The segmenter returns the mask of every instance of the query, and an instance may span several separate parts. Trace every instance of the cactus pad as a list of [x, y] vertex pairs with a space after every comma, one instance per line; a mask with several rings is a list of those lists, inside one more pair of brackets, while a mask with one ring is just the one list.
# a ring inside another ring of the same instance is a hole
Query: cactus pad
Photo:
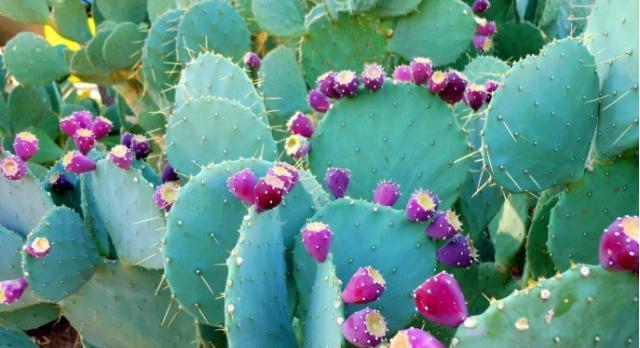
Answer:
[[38, 304], [6, 312], [0, 312], [0, 326], [3, 327], [18, 330], [29, 330], [38, 328], [60, 317], [60, 308], [57, 304], [45, 303]]
[[20, 331], [7, 329], [0, 326], [0, 342], [2, 343], [2, 347], [13, 348], [36, 348], [38, 347], [26, 333]]
[[4, 61], [7, 69], [17, 80], [23, 84], [32, 85], [44, 84], [61, 78], [69, 73], [68, 63], [66, 62], [64, 54], [65, 48], [61, 46], [52, 47], [41, 37], [33, 33], [28, 32], [24, 32], [17, 35], [9, 41], [4, 49]]
[[18, 233], [24, 237], [38, 224], [41, 219], [54, 205], [49, 195], [41, 186], [37, 180], [29, 175], [27, 175], [19, 181], [13, 181], [7, 180], [4, 176], [0, 176], [0, 224]]
[[47, 24], [49, 19], [49, 10], [47, 0], [4, 0], [0, 2], [0, 14], [14, 20], [14, 21], [25, 22], [37, 24]]
[[[23, 272], [20, 260], [20, 251], [24, 244], [24, 240], [23, 236], [0, 225], [0, 245], [2, 249], [2, 253], [0, 253], [0, 281], [14, 279], [23, 276]], [[12, 312], [38, 303], [39, 301], [31, 289], [28, 287], [22, 297], [17, 301], [9, 305], [0, 304], [0, 316], [4, 316], [6, 312]]]
[[[105, 19], [115, 22], [130, 22], [139, 23], [143, 21], [147, 18], [147, 0], [95, 0], [97, 8]], [[154, 2], [158, 0], [150, 0]]]
[[526, 242], [526, 257], [527, 267], [532, 278], [545, 277], [550, 277], [556, 273], [556, 269], [552, 259], [551, 259], [547, 245], [550, 215], [551, 209], [557, 204], [559, 196], [554, 190], [549, 190], [542, 193], [533, 212], [532, 220]]
[[136, 24], [129, 22], [125, 22], [117, 25], [109, 35], [104, 42], [102, 53], [106, 63], [112, 69], [116, 70], [133, 68], [139, 61], [142, 53], [142, 49], [146, 35]]
[[252, 0], [252, 11], [256, 20], [260, 27], [268, 31], [273, 35], [287, 37], [298, 37], [302, 35], [305, 29], [304, 24], [304, 14], [298, 0]]

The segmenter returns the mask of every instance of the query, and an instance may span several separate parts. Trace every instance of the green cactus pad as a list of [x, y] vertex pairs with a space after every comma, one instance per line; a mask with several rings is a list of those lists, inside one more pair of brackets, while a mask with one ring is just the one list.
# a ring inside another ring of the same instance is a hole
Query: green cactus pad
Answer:
[[226, 160], [233, 160], [242, 157], [259, 157], [271, 160], [277, 158], [276, 145], [273, 139], [269, 128], [247, 108], [237, 102], [221, 98], [207, 96], [188, 101], [176, 110], [169, 120], [166, 136], [167, 147], [166, 152], [170, 162], [178, 172], [187, 175], [196, 175], [202, 167], [210, 163], [216, 163]]
[[408, 14], [417, 10], [418, 7], [422, 0], [378, 0], [376, 10], [376, 14], [382, 17], [390, 17], [403, 16]]
[[[163, 256], [165, 260], [165, 275], [174, 295], [183, 308], [194, 317], [204, 322], [200, 310], [207, 319], [210, 325], [222, 325], [224, 321], [224, 301], [217, 296], [223, 292], [227, 275], [227, 269], [224, 264], [238, 237], [238, 229], [247, 210], [243, 203], [229, 192], [227, 185], [228, 177], [245, 168], [249, 168], [259, 177], [264, 176], [272, 164], [265, 161], [253, 159], [245, 159], [231, 162], [223, 162], [211, 167], [206, 167], [183, 187], [176, 202], [168, 215], [168, 228], [163, 249]], [[311, 197], [300, 184], [285, 197], [284, 203], [279, 209], [284, 223], [285, 245], [290, 248], [296, 235], [307, 218], [313, 214]], [[199, 306], [200, 312], [195, 305]]]
[[590, 101], [598, 96], [597, 76], [593, 58], [581, 44], [571, 38], [551, 43], [537, 57], [531, 56], [515, 64], [507, 74], [503, 84], [496, 92], [491, 102], [483, 137], [483, 156], [496, 182], [511, 192], [533, 191], [538, 192], [550, 187], [577, 180], [582, 177], [596, 123], [597, 105]]
[[543, 4], [537, 5], [544, 8], [540, 12], [541, 17], [538, 26], [542, 28], [546, 35], [552, 37], [560, 39], [567, 37], [577, 37], [582, 33], [586, 25], [587, 20], [583, 20], [590, 14], [594, 0], [577, 0], [572, 2], [568, 2], [563, 0], [545, 0]]
[[496, 54], [502, 59], [510, 61], [523, 58], [530, 54], [537, 54], [545, 43], [542, 33], [539, 28], [528, 22], [514, 23], [500, 23], [498, 26], [498, 31], [493, 38]]
[[35, 85], [47, 83], [61, 78], [69, 74], [69, 70], [68, 63], [65, 59], [65, 48], [62, 46], [51, 47], [42, 37], [30, 32], [23, 32], [12, 38], [6, 45], [4, 49], [4, 62], [7, 69], [20, 83], [28, 85]]
[[[333, 233], [331, 248], [338, 278], [347, 282], [359, 267], [371, 266], [379, 270], [386, 282], [386, 291], [380, 299], [368, 305], [373, 308], [379, 308], [385, 317], [391, 334], [409, 323], [415, 315], [415, 305], [411, 295], [414, 289], [434, 273], [436, 258], [434, 243], [425, 236], [425, 225], [408, 221], [403, 211], [377, 205], [363, 201], [356, 201], [349, 199], [341, 199], [328, 204], [309, 220], [322, 222], [328, 225]], [[309, 294], [314, 282], [316, 271], [316, 261], [308, 254], [299, 237], [294, 248], [294, 273], [300, 294]], [[309, 296], [300, 296], [301, 316], [306, 317], [309, 310]], [[363, 306], [347, 305], [345, 309], [345, 315], [351, 314]]]
[[193, 99], [204, 96], [213, 96], [235, 100], [246, 107], [263, 120], [265, 124], [268, 124], [267, 116], [264, 104], [262, 100], [245, 71], [230, 60], [220, 55], [210, 53], [200, 55], [197, 59], [188, 63], [182, 71], [179, 82], [176, 89], [176, 104], [178, 107]]
[[345, 343], [341, 331], [341, 326], [344, 319], [343, 306], [341, 295], [341, 281], [337, 277], [331, 253], [326, 260], [322, 263], [318, 264], [314, 282], [311, 292], [311, 296], [308, 315], [305, 321], [304, 335], [305, 341], [304, 348], [342, 347]]
[[123, 264], [140, 266], [145, 268], [158, 269], [162, 268], [162, 260], [160, 254], [160, 246], [165, 230], [165, 220], [161, 211], [153, 204], [152, 199], [154, 188], [142, 175], [138, 170], [124, 170], [115, 166], [109, 159], [104, 159], [97, 162], [97, 169], [91, 173], [91, 178], [88, 183], [94, 199], [96, 214], [105, 226], [114, 245], [119, 259]]
[[47, 24], [49, 20], [49, 10], [47, 0], [4, 0], [0, 2], [0, 14], [14, 20], [14, 21], [38, 24]]
[[214, 0], [199, 2], [190, 7], [185, 13], [179, 27], [177, 42], [178, 57], [180, 61], [187, 62], [195, 58], [199, 53], [212, 51], [230, 57], [236, 61], [240, 60], [245, 53], [250, 50], [250, 34], [243, 19], [232, 6], [224, 1]]
[[596, 142], [596, 150], [601, 157], [612, 157], [628, 149], [638, 149], [638, 50], [638, 15], [638, 1], [630, 0], [621, 1], [597, 0], [588, 21], [584, 34], [585, 44], [595, 58], [600, 79], [600, 112]]
[[638, 163], [634, 160], [619, 160], [610, 165], [596, 166], [592, 172], [588, 172], [581, 181], [568, 185], [567, 189], [560, 195], [557, 205], [551, 210], [548, 246], [553, 260], [559, 269], [566, 270], [570, 265], [570, 261], [598, 264], [598, 249], [600, 238], [603, 232], [617, 217], [638, 214]]
[[[225, 302], [225, 324], [228, 344], [232, 347], [296, 347], [289, 314], [285, 276], [284, 244], [278, 210], [274, 210], [258, 213], [252, 208], [240, 226], [238, 241], [226, 263], [229, 270], [224, 294]], [[255, 320], [261, 318], [269, 320]]]
[[106, 85], [111, 83], [109, 71], [103, 68], [98, 68], [93, 65], [89, 59], [88, 51], [86, 47], [82, 47], [71, 56], [70, 69], [71, 73], [84, 81]]
[[[139, 23], [143, 21], [147, 18], [147, 0], [96, 0], [94, 6], [98, 5], [97, 8], [105, 19], [115, 22], [130, 22]], [[159, 1], [157, 0], [148, 0], [151, 1]]]
[[56, 304], [42, 303], [6, 312], [0, 312], [0, 327], [3, 327], [18, 330], [29, 330], [38, 328], [50, 322], [59, 318], [60, 314], [60, 307]]
[[22, 265], [28, 282], [33, 290], [40, 298], [54, 302], [59, 301], [68, 296], [80, 288], [93, 274], [100, 258], [80, 216], [72, 210], [66, 207], [56, 207], [43, 217], [39, 224], [28, 236], [25, 243], [27, 247], [37, 238], [45, 238], [51, 243], [51, 250], [45, 257], [36, 258], [28, 254], [26, 250], [22, 250]]
[[103, 53], [103, 50], [105, 42], [113, 31], [113, 27], [106, 27], [98, 30], [95, 36], [89, 42], [86, 47], [87, 51], [87, 55], [90, 62], [94, 67], [107, 72], [112, 72], [107, 62]]
[[0, 326], [0, 337], [1, 347], [12, 348], [36, 348], [38, 347], [27, 334], [21, 331], [7, 329]]
[[173, 12], [170, 10], [177, 9], [177, 4], [175, 0], [156, 0], [152, 1], [147, 1], [147, 10], [150, 20], [154, 26], [158, 18], [159, 18], [168, 12]]
[[103, 221], [96, 202], [96, 199], [92, 190], [93, 184], [91, 183], [92, 179], [92, 175], [82, 175], [79, 181], [81, 196], [81, 208], [83, 215], [86, 228], [90, 232], [100, 255], [107, 257], [114, 256], [113, 248], [106, 225]]
[[367, 12], [375, 8], [379, 0], [326, 0], [323, 4], [329, 16], [333, 18], [337, 16], [339, 12], [345, 12], [351, 14], [351, 15], [356, 14]]
[[[16, 279], [23, 276], [23, 272], [20, 260], [20, 251], [24, 243], [24, 237], [19, 234], [0, 225], [0, 244], [2, 252], [0, 254], [0, 281], [7, 280]], [[10, 305], [0, 304], [0, 314], [15, 311], [36, 304], [40, 302], [29, 287], [19, 300]]]
[[349, 69], [358, 72], [362, 69], [364, 63], [383, 62], [386, 42], [383, 33], [378, 31], [378, 20], [372, 17], [366, 16], [353, 17], [342, 13], [337, 20], [332, 22], [328, 16], [322, 16], [312, 22], [302, 40], [301, 49], [301, 62], [306, 81], [310, 86], [315, 86], [317, 77], [330, 70], [336, 71]]
[[300, 183], [311, 196], [313, 201], [313, 205], [316, 210], [318, 210], [328, 204], [331, 200], [330, 196], [324, 189], [317, 179], [312, 173], [307, 170], [300, 172]]
[[[620, 347], [637, 345], [638, 341], [637, 276], [630, 273], [610, 272], [596, 266], [580, 265], [554, 278], [542, 281], [532, 287], [517, 291], [504, 299], [495, 301], [490, 305], [489, 309], [479, 316], [469, 318], [457, 331], [451, 347], [496, 348], [520, 346], [533, 347]], [[617, 301], [610, 301], [606, 294], [615, 294]]]
[[299, 37], [305, 32], [304, 21], [304, 14], [298, 3], [298, 0], [252, 0], [252, 11], [255, 19], [259, 26], [273, 35], [287, 37]]
[[75, 41], [84, 43], [90, 40], [92, 36], [88, 24], [87, 12], [85, 6], [81, 1], [69, 0], [56, 0], [52, 2], [52, 9], [51, 14], [54, 24], [55, 30], [62, 36]]
[[127, 267], [116, 262], [107, 262], [97, 270], [95, 275], [76, 293], [62, 301], [63, 314], [86, 340], [98, 347], [120, 348], [191, 347], [196, 337], [196, 330], [193, 319], [181, 312], [173, 300], [169, 291], [163, 288], [162, 274], [158, 271], [145, 270], [137, 267]]
[[51, 109], [51, 102], [43, 86], [26, 86], [20, 85], [13, 89], [8, 99], [8, 114], [12, 128], [15, 133], [26, 130], [31, 127], [36, 127], [44, 131], [50, 138], [55, 138], [59, 131], [58, 119], [56, 115]]
[[534, 210], [532, 220], [526, 242], [526, 257], [527, 267], [532, 278], [535, 279], [539, 277], [548, 277], [552, 276], [556, 273], [556, 269], [547, 247], [550, 213], [552, 208], [557, 204], [559, 196], [554, 190], [549, 190], [542, 193]]
[[116, 70], [123, 69], [131, 69], [138, 63], [142, 54], [142, 49], [146, 35], [136, 24], [129, 22], [125, 22], [117, 25], [109, 35], [104, 42], [102, 53], [106, 63], [109, 67]]
[[363, 93], [353, 98], [344, 99], [336, 102], [320, 123], [312, 139], [312, 148], [309, 158], [311, 171], [319, 178], [323, 178], [328, 167], [350, 168], [352, 178], [347, 194], [355, 198], [370, 199], [375, 188], [381, 179], [390, 179], [399, 184], [402, 195], [395, 207], [404, 206], [413, 191], [421, 187], [436, 192], [441, 200], [440, 209], [446, 209], [456, 200], [468, 173], [469, 161], [464, 158], [468, 152], [465, 135], [459, 127], [451, 109], [440, 98], [413, 84], [393, 84], [388, 80], [382, 89], [374, 93]]
[[27, 175], [19, 181], [11, 181], [0, 175], [0, 224], [18, 233], [24, 237], [38, 224], [41, 219], [54, 205], [48, 193], [43, 189], [38, 181], [29, 175]]
[[488, 226], [492, 241], [495, 248], [495, 262], [504, 269], [510, 269], [516, 256], [522, 247], [528, 231], [530, 219], [528, 214], [531, 198], [526, 194], [509, 194], [501, 209]]
[[475, 33], [475, 23], [471, 9], [465, 4], [457, 0], [433, 0], [429, 1], [422, 1], [418, 8], [417, 12], [399, 19], [393, 36], [389, 42], [389, 49], [393, 52], [401, 55], [408, 60], [421, 56], [430, 58], [435, 66], [439, 66], [453, 63], [470, 44]]

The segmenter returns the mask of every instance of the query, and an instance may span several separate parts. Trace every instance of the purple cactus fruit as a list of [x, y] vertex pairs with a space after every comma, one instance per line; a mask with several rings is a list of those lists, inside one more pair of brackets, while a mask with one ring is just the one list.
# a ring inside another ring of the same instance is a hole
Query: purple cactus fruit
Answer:
[[16, 181], [21, 179], [25, 176], [27, 172], [27, 168], [25, 163], [19, 156], [9, 155], [0, 162], [0, 170], [5, 178], [9, 180]]
[[90, 111], [84, 110], [82, 111], [78, 111], [73, 113], [72, 115], [78, 124], [79, 128], [83, 128], [92, 129], [93, 125], [93, 115]]
[[386, 206], [393, 206], [400, 197], [399, 185], [392, 181], [384, 180], [379, 183], [374, 191], [373, 195], [373, 199], [374, 203]]
[[71, 151], [64, 155], [63, 160], [63, 165], [66, 170], [72, 173], [76, 174], [80, 174], [94, 170], [96, 166], [95, 162], [89, 158], [77, 151]]
[[428, 87], [430, 92], [434, 93], [438, 93], [442, 91], [446, 86], [446, 76], [445, 72], [437, 71], [433, 73], [431, 77], [428, 81]]
[[336, 199], [344, 197], [347, 191], [350, 179], [351, 172], [347, 169], [332, 167], [327, 169], [325, 177], [325, 183], [328, 188]]
[[487, 101], [489, 94], [486, 90], [484, 85], [470, 84], [465, 90], [463, 99], [466, 104], [475, 111], [481, 108]]
[[100, 139], [106, 137], [111, 131], [113, 127], [113, 123], [108, 119], [106, 117], [100, 116], [95, 119], [92, 129], [96, 139]]
[[468, 83], [466, 78], [459, 72], [455, 70], [451, 69], [446, 74], [446, 86], [439, 94], [441, 98], [450, 104], [454, 104], [459, 101], [463, 99], [465, 89]]
[[410, 62], [411, 73], [414, 83], [421, 85], [428, 83], [429, 80], [433, 73], [432, 64], [431, 60], [427, 58], [421, 57], [416, 57]]
[[136, 159], [143, 159], [147, 157], [151, 151], [151, 146], [148, 139], [143, 135], [134, 135], [131, 140], [131, 150], [134, 152]]
[[268, 170], [267, 175], [272, 175], [283, 181], [286, 191], [290, 192], [297, 184], [299, 180], [299, 174], [297, 169], [289, 164], [284, 162], [278, 162], [272, 167]]
[[477, 51], [481, 53], [489, 51], [492, 47], [493, 45], [492, 41], [489, 37], [481, 35], [475, 35], [472, 40], [473, 43]]
[[36, 237], [32, 242], [25, 247], [25, 251], [33, 257], [37, 258], [41, 258], [45, 256], [50, 252], [51, 248], [51, 244], [47, 238], [43, 237]]
[[73, 115], [63, 118], [59, 121], [59, 125], [62, 132], [68, 136], [73, 136], [78, 129], [81, 128], [79, 123]]
[[302, 242], [306, 250], [317, 262], [321, 263], [325, 261], [327, 257], [331, 244], [333, 234], [328, 225], [320, 222], [310, 222], [301, 231]]
[[92, 149], [95, 144], [96, 139], [94, 134], [92, 130], [85, 128], [79, 128], [73, 136], [74, 141], [77, 148], [82, 154], [86, 155]]
[[413, 82], [412, 72], [410, 66], [406, 65], [400, 65], [395, 68], [392, 76], [394, 84], [395, 83], [408, 83]]
[[230, 192], [236, 197], [244, 202], [249, 205], [254, 205], [256, 198], [255, 188], [257, 180], [255, 174], [250, 169], [246, 168], [238, 172], [231, 176], [227, 180], [227, 186]]
[[378, 64], [372, 63], [374, 64], [365, 64], [361, 77], [366, 88], [370, 91], [375, 91], [379, 90], [383, 86], [385, 79], [385, 72], [383, 67]]
[[315, 128], [313, 122], [313, 120], [302, 112], [297, 112], [288, 120], [287, 125], [288, 129], [291, 134], [296, 134], [308, 138], [312, 136], [314, 132]]
[[307, 155], [311, 149], [311, 145], [308, 139], [300, 135], [294, 134], [286, 138], [284, 147], [287, 155], [297, 159], [301, 158]]
[[406, 210], [406, 215], [409, 220], [422, 222], [427, 220], [434, 216], [439, 206], [439, 199], [436, 194], [428, 190], [418, 189], [412, 194], [407, 203]]
[[54, 192], [60, 194], [71, 190], [75, 187], [67, 178], [64, 173], [55, 172], [49, 177], [49, 181], [50, 189]]
[[477, 255], [471, 239], [465, 235], [458, 235], [449, 241], [439, 249], [437, 256], [439, 262], [450, 266], [462, 268], [472, 265], [476, 260]]
[[283, 181], [275, 176], [271, 175], [267, 175], [256, 182], [255, 186], [256, 204], [256, 211], [261, 212], [272, 209], [280, 204], [287, 192]]
[[317, 78], [316, 82], [318, 90], [327, 97], [335, 99], [340, 99], [341, 97], [340, 93], [336, 89], [335, 73], [332, 71], [328, 71]]
[[167, 164], [163, 170], [161, 177], [163, 184], [164, 182], [173, 181], [179, 181], [179, 177], [170, 163], [167, 163]]
[[317, 89], [314, 89], [309, 92], [307, 100], [311, 108], [317, 112], [324, 113], [330, 109], [331, 104], [327, 96], [326, 96]]
[[497, 31], [497, 27], [495, 22], [493, 21], [487, 21], [486, 19], [477, 17], [475, 18], [476, 24], [476, 34], [478, 35], [489, 36], [495, 35]]
[[134, 136], [132, 133], [126, 132], [122, 134], [121, 139], [121, 144], [127, 146], [125, 147], [131, 148], [132, 142]]
[[245, 53], [243, 57], [243, 61], [246, 66], [252, 70], [258, 71], [261, 65], [261, 59], [257, 53], [249, 51]]
[[384, 318], [378, 310], [373, 310], [369, 308], [365, 308], [350, 315], [345, 321], [342, 326], [342, 332], [347, 341], [356, 347], [367, 348], [377, 346], [383, 339], [386, 334], [387, 330], [386, 322]]
[[366, 304], [375, 301], [382, 296], [386, 288], [385, 280], [378, 270], [369, 266], [367, 267], [360, 267], [350, 279], [342, 293], [342, 298], [345, 303], [352, 304]]
[[180, 187], [176, 182], [167, 182], [157, 187], [154, 193], [152, 198], [154, 203], [157, 207], [166, 211], [167, 212], [170, 210], [174, 202], [177, 200]]
[[429, 333], [417, 328], [411, 327], [407, 329], [398, 331], [396, 335], [390, 340], [389, 348], [445, 348], [447, 347]]
[[17, 134], [14, 140], [13, 145], [14, 150], [15, 154], [19, 157], [24, 161], [28, 161], [30, 159], [35, 156], [39, 149], [39, 140], [35, 135], [30, 132], [25, 131]]
[[500, 86], [501, 85], [497, 82], [493, 80], [486, 80], [484, 84], [485, 90], [489, 93], [494, 93]]
[[490, 1], [488, 0], [475, 0], [473, 4], [472, 5], [472, 10], [474, 14], [478, 14], [483, 12], [490, 8]]
[[28, 286], [26, 280], [22, 277], [16, 279], [10, 280], [0, 281], [0, 303], [7, 305], [11, 304], [19, 300], [24, 292]]
[[599, 248], [599, 260], [603, 268], [618, 271], [631, 271], [637, 274], [639, 270], [639, 246], [638, 242], [639, 236], [639, 220], [638, 216], [624, 216], [616, 219], [604, 232], [601, 238]]
[[443, 211], [437, 212], [435, 216], [426, 230], [427, 236], [437, 239], [446, 240], [455, 236], [461, 229], [462, 224], [459, 219], [458, 215], [452, 210], [448, 210], [444, 212]]
[[357, 93], [360, 82], [357, 76], [353, 71], [348, 70], [344, 70], [337, 73], [335, 77], [335, 88], [342, 97], [354, 97]]
[[133, 161], [133, 154], [130, 149], [123, 145], [116, 145], [111, 149], [109, 153], [109, 157], [113, 163], [117, 166], [122, 169], [128, 170], [130, 168]]
[[427, 319], [439, 325], [443, 325], [455, 328], [467, 318], [468, 312], [463, 293], [458, 283], [452, 275], [444, 271], [428, 279], [414, 290], [413, 295], [417, 311], [421, 313]]

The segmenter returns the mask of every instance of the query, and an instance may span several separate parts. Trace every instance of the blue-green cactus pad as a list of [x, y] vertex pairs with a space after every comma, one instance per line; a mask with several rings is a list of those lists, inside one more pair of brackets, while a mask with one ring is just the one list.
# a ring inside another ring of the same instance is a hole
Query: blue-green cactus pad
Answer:
[[429, 57], [436, 66], [446, 65], [455, 62], [469, 45], [475, 33], [475, 23], [472, 12], [469, 6], [458, 0], [429, 0], [420, 2], [417, 12], [399, 19], [393, 36], [389, 42], [389, 49], [409, 60], [415, 57]]
[[49, 19], [49, 10], [47, 0], [4, 0], [0, 2], [0, 14], [14, 20], [14, 21], [38, 24], [47, 24]]
[[29, 32], [23, 32], [12, 38], [6, 45], [4, 49], [4, 62], [8, 71], [22, 84], [33, 85], [43, 84], [49, 82], [59, 79], [69, 74], [68, 62], [65, 60], [64, 47], [60, 46], [53, 47], [48, 44], [42, 36]]
[[156, 0], [95, 0], [97, 8], [105, 19], [115, 22], [130, 22], [139, 23], [143, 21], [147, 18], [147, 1], [158, 1]]
[[417, 10], [419, 5], [423, 0], [378, 0], [376, 10], [376, 14], [382, 17], [390, 17], [403, 16], [408, 14]]
[[544, 45], [545, 41], [541, 30], [531, 23], [525, 21], [518, 23], [511, 22], [498, 24], [498, 32], [493, 37], [493, 41], [496, 55], [502, 59], [510, 61], [517, 60], [525, 57], [530, 54], [538, 54], [540, 50]]
[[527, 267], [532, 278], [545, 277], [550, 277], [556, 273], [556, 268], [549, 254], [547, 243], [549, 228], [550, 213], [552, 208], [557, 204], [559, 196], [554, 190], [549, 190], [542, 193], [533, 212], [532, 219], [526, 242], [526, 257]]
[[40, 86], [29, 86], [21, 85], [14, 88], [9, 95], [8, 102], [8, 114], [11, 125], [15, 133], [34, 127], [39, 128], [52, 138], [55, 138], [59, 131], [58, 118], [51, 108], [51, 101], [44, 87]]
[[[638, 345], [638, 310], [637, 301], [638, 295], [637, 276], [630, 273], [607, 271], [597, 266], [577, 265], [578, 266], [556, 277], [539, 282], [535, 286], [520, 290], [503, 299], [494, 301], [484, 313], [478, 316], [469, 318], [457, 331], [452, 346], [458, 348], [496, 348], [521, 346], [532, 347], [621, 347]], [[608, 296], [615, 293], [616, 301], [611, 301]]]
[[267, 31], [271, 34], [276, 36], [291, 37], [299, 37], [305, 32], [304, 21], [304, 12], [300, 5], [298, 0], [252, 0], [252, 11], [255, 19], [260, 27]]
[[491, 103], [483, 134], [483, 156], [497, 183], [512, 192], [534, 191], [538, 192], [550, 187], [577, 180], [582, 177], [596, 123], [597, 105], [591, 101], [598, 96], [598, 86], [593, 57], [580, 43], [571, 38], [551, 43], [537, 56], [530, 56], [518, 62], [509, 70], [502, 86], [496, 91]]
[[93, 65], [89, 58], [87, 47], [82, 47], [72, 55], [70, 63], [70, 72], [84, 81], [106, 85], [111, 83], [110, 76], [110, 72], [104, 68], [98, 68]]
[[177, 4], [175, 0], [154, 0], [147, 2], [147, 10], [150, 20], [154, 26], [158, 18], [162, 17], [166, 13], [172, 10], [177, 8]]
[[586, 18], [592, 9], [593, 0], [578, 0], [570, 2], [563, 0], [545, 0], [544, 3], [539, 3], [538, 6], [544, 9], [536, 11], [540, 13], [540, 18], [538, 25], [545, 33], [548, 36], [560, 39], [571, 36], [576, 37], [582, 33], [586, 25]]
[[110, 68], [115, 70], [124, 69], [131, 69], [138, 63], [141, 57], [145, 38], [148, 35], [140, 29], [136, 24], [129, 22], [124, 22], [115, 26], [113, 30], [106, 39], [102, 48], [102, 53], [106, 63]]
[[218, 163], [224, 160], [232, 160], [244, 157], [260, 157], [270, 160], [275, 159], [277, 154], [275, 142], [268, 127], [250, 110], [237, 102], [222, 98], [207, 96], [188, 101], [176, 110], [169, 120], [166, 134], [167, 156], [173, 167], [180, 173], [187, 175], [195, 175], [200, 171], [201, 167], [211, 163]]
[[62, 36], [77, 42], [86, 42], [90, 40], [92, 36], [88, 24], [87, 12], [85, 6], [81, 1], [69, 0], [58, 0], [52, 2], [52, 9], [51, 14], [53, 22], [53, 26], [58, 33]]
[[[416, 313], [412, 293], [415, 288], [432, 275], [435, 268], [435, 248], [433, 242], [425, 236], [425, 225], [408, 221], [404, 212], [387, 207], [377, 205], [363, 201], [356, 201], [349, 199], [340, 199], [329, 204], [319, 211], [309, 220], [322, 222], [328, 225], [333, 233], [331, 248], [338, 278], [347, 282], [359, 267], [371, 266], [380, 271], [386, 281], [386, 291], [380, 299], [367, 305], [373, 308], [379, 308], [386, 318], [389, 329], [392, 333], [408, 324]], [[300, 294], [310, 294], [314, 282], [316, 271], [316, 261], [308, 254], [299, 237], [294, 248], [294, 273]], [[305, 318], [309, 310], [309, 296], [301, 296], [300, 311]], [[345, 305], [345, 316], [363, 308], [363, 306]]]
[[92, 179], [92, 175], [82, 175], [79, 181], [81, 196], [81, 204], [80, 204], [84, 219], [85, 225], [91, 234], [100, 255], [107, 257], [112, 256], [113, 246], [110, 239], [109, 232], [98, 209], [96, 199], [92, 190], [93, 184], [91, 183]]
[[496, 264], [500, 265], [505, 269], [511, 269], [512, 264], [516, 262], [515, 258], [522, 247], [526, 237], [530, 222], [529, 213], [530, 197], [526, 194], [509, 194], [502, 207], [489, 224], [488, 228], [495, 250], [495, 260]]
[[43, 189], [38, 181], [29, 175], [27, 175], [19, 181], [11, 181], [0, 175], [0, 224], [18, 233], [24, 237], [39, 223], [41, 219], [54, 205], [48, 193]]
[[178, 59], [183, 62], [187, 62], [196, 57], [199, 53], [212, 51], [230, 57], [236, 61], [240, 60], [246, 52], [250, 50], [250, 34], [244, 20], [232, 6], [224, 1], [213, 0], [209, 1], [202, 1], [192, 6], [185, 12], [180, 24], [177, 40]]
[[60, 314], [60, 308], [57, 304], [45, 303], [38, 304], [6, 312], [0, 312], [0, 327], [3, 327], [18, 330], [29, 330], [38, 328], [50, 322], [59, 318]]
[[251, 208], [240, 226], [238, 241], [227, 261], [228, 274], [224, 296], [225, 302], [225, 324], [228, 344], [232, 347], [296, 347], [287, 302], [284, 249], [281, 220], [277, 209], [259, 213]]
[[[23, 272], [20, 260], [20, 251], [24, 243], [24, 237], [19, 234], [0, 225], [0, 244], [2, 252], [0, 254], [0, 281], [7, 280], [16, 279], [23, 276]], [[19, 300], [10, 305], [0, 304], [0, 313], [15, 311], [38, 303], [39, 301], [31, 289], [29, 287]]]
[[619, 160], [610, 165], [596, 166], [592, 172], [588, 172], [581, 181], [568, 185], [567, 189], [560, 194], [557, 205], [551, 210], [548, 244], [552, 258], [558, 268], [565, 271], [570, 265], [570, 261], [598, 264], [598, 246], [603, 231], [618, 217], [626, 215], [637, 215], [639, 207], [638, 185], [638, 163], [633, 160]]
[[7, 329], [7, 328], [0, 327], [0, 347], [5, 348], [36, 348], [38, 347], [27, 334], [21, 331]]
[[50, 252], [45, 256], [38, 258], [33, 257], [24, 250], [22, 252], [22, 265], [28, 282], [33, 290], [40, 298], [54, 302], [59, 301], [78, 290], [93, 274], [100, 258], [93, 241], [92, 241], [80, 216], [72, 210], [66, 207], [56, 207], [46, 214], [37, 227], [29, 233], [25, 245], [29, 245], [37, 238], [47, 238], [51, 245]]
[[449, 106], [437, 96], [414, 84], [393, 84], [388, 80], [382, 89], [374, 93], [362, 93], [355, 97], [337, 101], [321, 121], [312, 139], [312, 148], [309, 158], [311, 171], [319, 178], [324, 178], [328, 167], [348, 168], [351, 172], [351, 180], [347, 194], [355, 198], [369, 199], [380, 180], [389, 179], [399, 184], [402, 195], [395, 207], [404, 206], [413, 191], [421, 187], [436, 192], [441, 200], [441, 209], [446, 209], [457, 199], [468, 172], [469, 160], [464, 158], [468, 152], [465, 134], [460, 128]]

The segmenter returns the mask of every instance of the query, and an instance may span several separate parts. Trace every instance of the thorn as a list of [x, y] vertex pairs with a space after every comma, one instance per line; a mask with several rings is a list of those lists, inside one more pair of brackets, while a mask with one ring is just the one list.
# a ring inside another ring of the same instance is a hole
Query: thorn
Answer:
[[618, 102], [630, 92], [630, 90], [627, 90], [627, 91], [613, 101], [609, 104], [600, 110], [602, 112], [606, 110]]
[[470, 157], [472, 157], [476, 155], [481, 153], [481, 150], [478, 150], [471, 152], [453, 161], [453, 164], [456, 164]]
[[162, 320], [160, 326], [163, 327], [165, 322], [167, 318], [171, 308], [174, 300], [174, 296], [171, 296], [170, 299], [169, 303]]
[[524, 191], [518, 184], [514, 179], [506, 168], [504, 170], [506, 174], [509, 178], [514, 184], [518, 189], [520, 191]]

